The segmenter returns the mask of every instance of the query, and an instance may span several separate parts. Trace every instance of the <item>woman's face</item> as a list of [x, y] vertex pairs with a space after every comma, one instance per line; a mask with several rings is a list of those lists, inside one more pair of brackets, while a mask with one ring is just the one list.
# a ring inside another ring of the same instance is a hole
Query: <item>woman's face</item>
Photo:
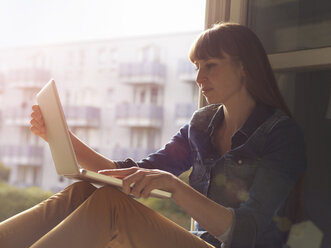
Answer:
[[224, 58], [217, 58], [211, 57], [206, 59], [194, 61], [198, 72], [196, 79], [198, 85], [206, 99], [209, 104], [216, 103], [222, 103], [226, 105], [227, 102], [237, 96], [238, 96], [241, 91], [246, 89], [243, 82], [244, 75], [242, 67], [239, 63], [235, 63], [232, 58], [228, 55], [224, 53]]

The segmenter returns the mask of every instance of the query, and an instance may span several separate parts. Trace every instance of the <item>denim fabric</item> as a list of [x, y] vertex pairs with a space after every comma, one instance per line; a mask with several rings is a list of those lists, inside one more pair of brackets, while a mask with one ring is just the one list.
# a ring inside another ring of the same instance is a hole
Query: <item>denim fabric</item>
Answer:
[[216, 247], [214, 248], [221, 248], [222, 246], [222, 242], [221, 242], [214, 237], [206, 231], [191, 231], [191, 233], [199, 237], [210, 244], [214, 246]]
[[[147, 168], [154, 168], [168, 171], [177, 176], [188, 169], [193, 168], [189, 178], [189, 184], [198, 191], [218, 203], [234, 210], [236, 222], [232, 228], [230, 247], [282, 247], [283, 240], [277, 217], [277, 213], [284, 203], [295, 183], [306, 168], [305, 149], [303, 134], [295, 121], [278, 109], [271, 108], [262, 104], [258, 104], [243, 126], [232, 136], [232, 149], [221, 157], [215, 145], [216, 131], [220, 126], [224, 118], [223, 106], [214, 104], [205, 107], [195, 112], [189, 124], [183, 126], [170, 142], [157, 152], [136, 163], [129, 159], [125, 161], [117, 161], [117, 165], [122, 168], [136, 166]], [[205, 231], [197, 222], [195, 231]]]

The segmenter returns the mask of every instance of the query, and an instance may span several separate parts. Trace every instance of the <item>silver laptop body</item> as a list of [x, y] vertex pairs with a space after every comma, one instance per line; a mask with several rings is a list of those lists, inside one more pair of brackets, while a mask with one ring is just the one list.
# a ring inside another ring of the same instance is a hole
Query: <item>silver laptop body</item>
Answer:
[[[68, 127], [58, 93], [55, 82], [54, 80], [50, 80], [40, 91], [37, 95], [37, 101], [42, 113], [45, 122], [48, 142], [56, 170], [59, 175], [66, 177], [77, 179], [90, 181], [97, 184], [108, 184], [122, 188], [122, 180], [84, 169], [79, 167], [69, 134]], [[156, 189], [151, 191], [150, 196], [161, 198], [170, 198], [172, 193]]]

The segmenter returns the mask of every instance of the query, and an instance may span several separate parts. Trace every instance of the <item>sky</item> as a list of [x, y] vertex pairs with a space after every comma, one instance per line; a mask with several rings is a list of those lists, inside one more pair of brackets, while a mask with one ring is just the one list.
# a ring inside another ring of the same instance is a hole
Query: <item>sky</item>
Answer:
[[146, 35], [171, 33], [202, 30], [204, 25], [205, 4], [205, 0], [0, 0], [0, 48], [9, 47], [63, 43], [72, 41], [93, 40]]

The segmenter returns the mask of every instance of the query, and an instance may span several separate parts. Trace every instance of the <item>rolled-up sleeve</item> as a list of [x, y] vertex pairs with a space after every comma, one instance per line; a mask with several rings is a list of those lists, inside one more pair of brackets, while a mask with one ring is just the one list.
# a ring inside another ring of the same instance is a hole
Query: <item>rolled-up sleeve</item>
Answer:
[[257, 242], [263, 237], [263, 233], [269, 225], [277, 211], [282, 205], [290, 193], [293, 187], [306, 168], [305, 147], [302, 133], [296, 124], [291, 120], [280, 122], [269, 135], [260, 161], [260, 165], [257, 171], [252, 184], [248, 192], [249, 197], [245, 202], [241, 203], [240, 207], [234, 209], [234, 214], [236, 220], [232, 229], [231, 239], [230, 243], [232, 248], [247, 247], [245, 248], [254, 247]]

